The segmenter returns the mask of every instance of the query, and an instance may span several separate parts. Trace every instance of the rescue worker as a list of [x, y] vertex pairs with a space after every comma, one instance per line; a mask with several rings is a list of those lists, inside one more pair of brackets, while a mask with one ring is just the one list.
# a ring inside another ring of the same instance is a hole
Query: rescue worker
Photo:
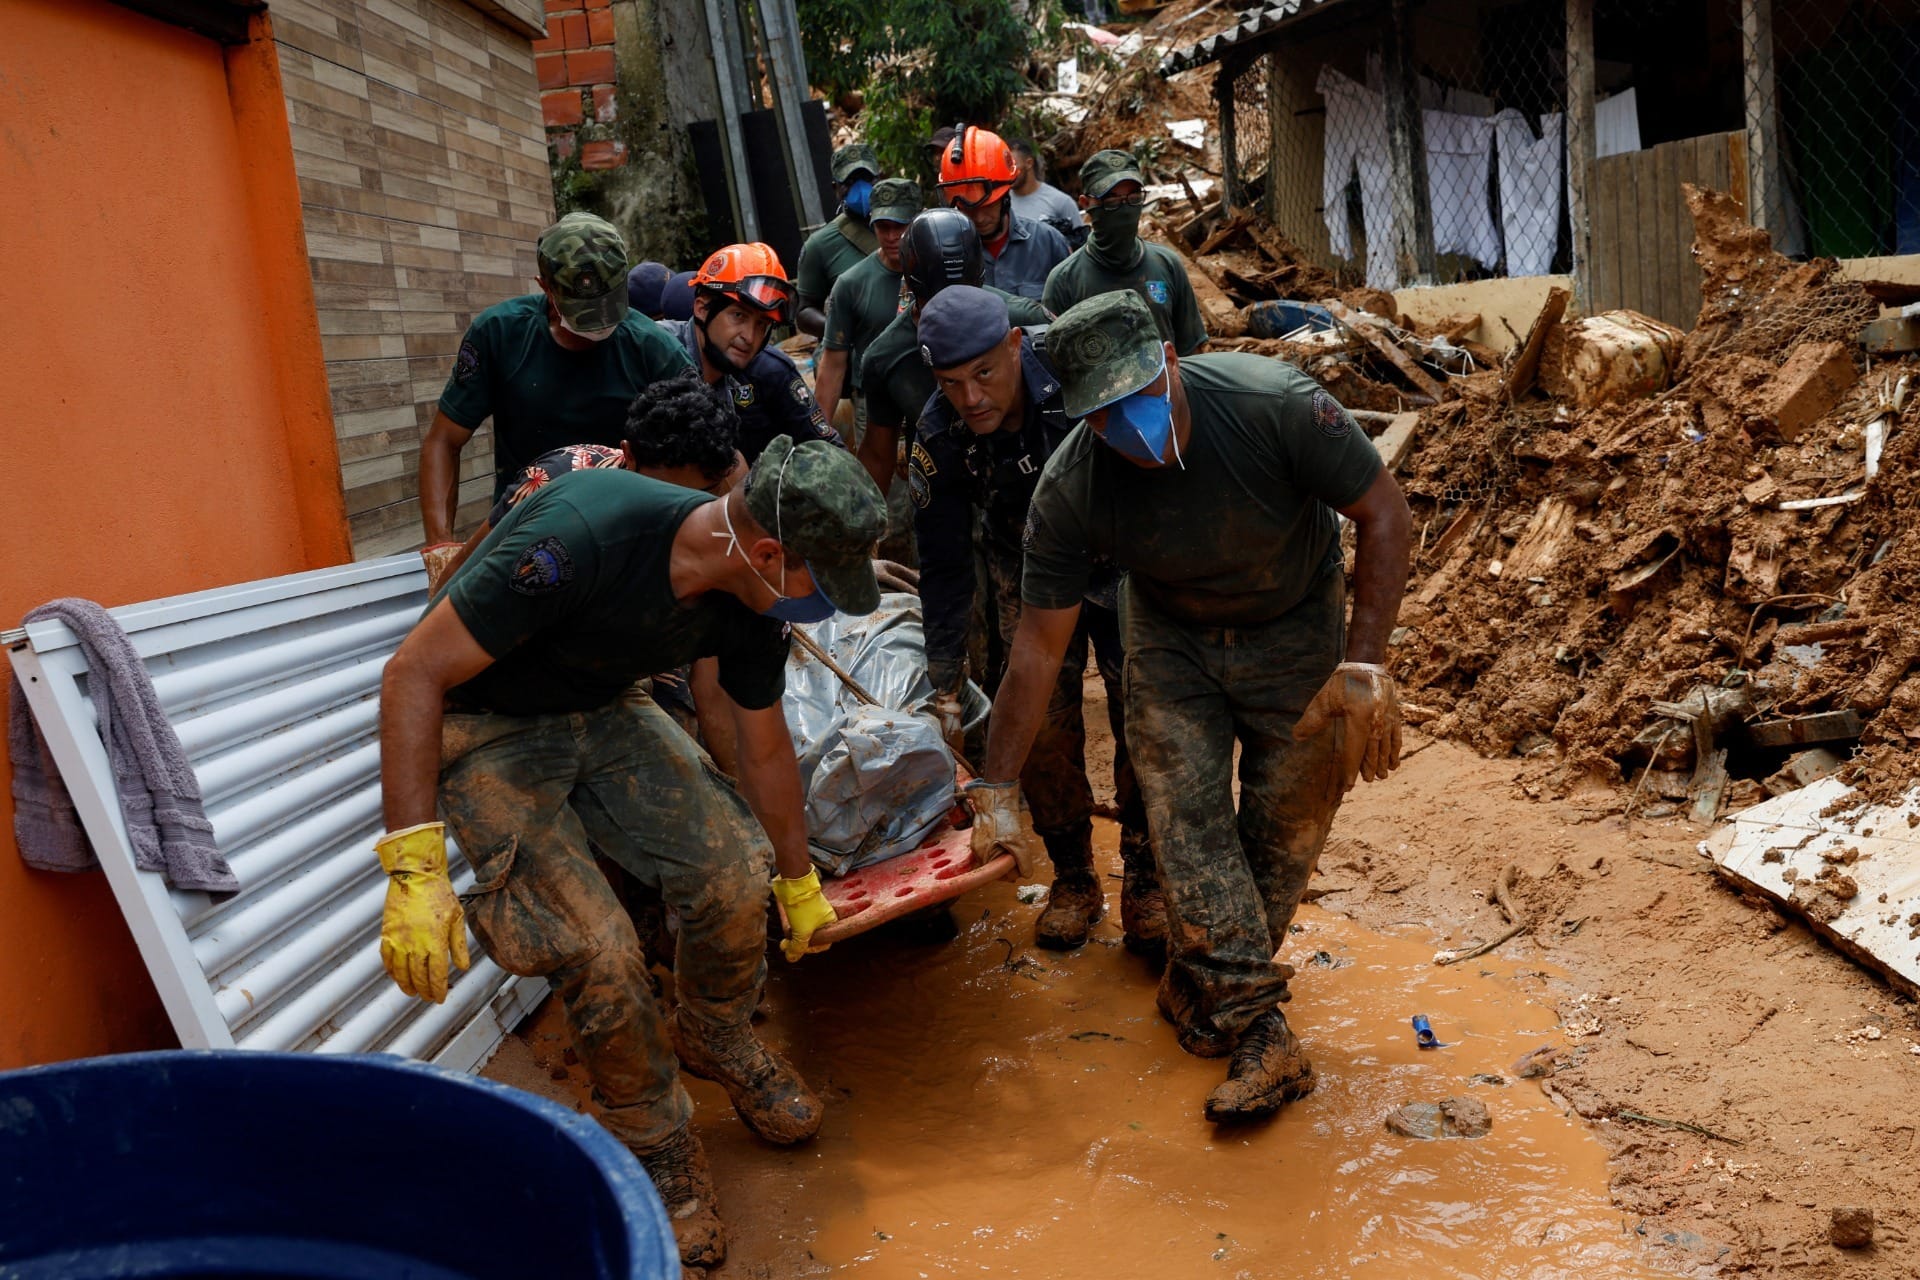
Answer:
[[1014, 212], [1032, 221], [1051, 225], [1066, 238], [1070, 246], [1076, 247], [1086, 239], [1087, 222], [1081, 208], [1070, 195], [1043, 180], [1040, 158], [1031, 142], [1023, 138], [1011, 137], [1005, 140], [1014, 154], [1016, 178], [1011, 194]]
[[740, 449], [751, 463], [774, 438], [784, 435], [798, 441], [821, 439], [840, 445], [840, 438], [826, 420], [807, 383], [790, 357], [768, 342], [773, 328], [790, 318], [794, 291], [775, 252], [763, 243], [729, 245], [711, 254], [691, 279], [694, 296], [690, 320], [664, 322], [661, 328], [678, 340], [706, 382], [732, 401], [740, 421]]
[[869, 223], [874, 186], [881, 176], [881, 167], [874, 149], [865, 143], [850, 143], [834, 151], [830, 158], [830, 172], [835, 191], [842, 203], [836, 215], [808, 237], [802, 247], [796, 276], [799, 295], [797, 327], [803, 332], [818, 337], [824, 333], [826, 322], [824, 308], [832, 287], [839, 277], [877, 248], [877, 239]]
[[886, 179], [875, 185], [869, 221], [879, 246], [874, 253], [844, 273], [833, 285], [826, 307], [826, 326], [816, 367], [815, 394], [820, 407], [831, 417], [844, 395], [855, 400], [855, 440], [864, 424], [857, 374], [861, 357], [873, 340], [904, 308], [899, 246], [908, 226], [922, 210], [922, 194], [917, 184], [907, 179]]
[[[1122, 598], [1127, 743], [1141, 791], [1167, 903], [1169, 961], [1157, 1001], [1188, 1053], [1230, 1057], [1227, 1079], [1207, 1097], [1204, 1114], [1217, 1123], [1268, 1114], [1313, 1088], [1313, 1068], [1281, 1011], [1292, 970], [1275, 960], [1341, 799], [1356, 777], [1381, 779], [1399, 763], [1400, 717], [1394, 682], [1382, 664], [1407, 576], [1410, 515], [1397, 484], [1342, 406], [1303, 374], [1284, 362], [1231, 352], [1180, 359], [1136, 293], [1096, 296], [1064, 313], [1046, 334], [1066, 413], [1085, 420], [1047, 461], [1029, 512], [1018, 632], [992, 715], [982, 780], [970, 787], [977, 859], [1008, 850], [1032, 873], [1032, 838], [1021, 831], [1016, 780], [1042, 722], [1099, 556], [1127, 571]], [[1336, 511], [1357, 526], [1352, 621], [1348, 621]], [[1240, 745], [1238, 813], [1232, 792], [1235, 741]]]
[[547, 229], [536, 244], [540, 292], [508, 300], [483, 311], [468, 328], [422, 445], [419, 463], [419, 499], [426, 547], [454, 548], [460, 451], [489, 417], [493, 420], [494, 485], [491, 501], [498, 501], [515, 473], [549, 450], [576, 444], [619, 445], [628, 405], [642, 387], [687, 368], [690, 360], [659, 326], [628, 308], [627, 251], [621, 234], [609, 223], [591, 214], [574, 212]]
[[[1004, 300], [979, 288], [956, 284], [923, 307], [918, 328], [922, 352], [939, 388], [920, 415], [907, 469], [919, 551], [927, 665], [944, 734], [952, 744], [961, 737], [962, 694], [975, 592], [974, 528], [978, 511], [990, 595], [982, 620], [999, 634], [999, 651], [1009, 648], [1020, 613], [1021, 544], [1031, 497], [1043, 466], [1076, 424], [1062, 404], [1061, 385], [1046, 358], [1045, 327], [1014, 327]], [[1158, 889], [1144, 812], [1127, 755], [1121, 683], [1122, 656], [1115, 602], [1118, 578], [1109, 565], [1095, 575], [1064, 655], [1042, 725], [1020, 773], [1022, 790], [1054, 869], [1051, 893], [1035, 927], [1038, 946], [1060, 950], [1080, 947], [1105, 910], [1105, 897], [1094, 864], [1091, 840], [1093, 797], [1086, 770], [1082, 690], [1090, 640], [1106, 687], [1114, 747], [1114, 784], [1121, 825], [1122, 925], [1128, 949], [1153, 954], [1165, 943], [1165, 903]], [[989, 672], [973, 675], [992, 693]]]
[[986, 284], [1028, 299], [1040, 300], [1047, 276], [1071, 251], [1064, 236], [1048, 224], [1023, 217], [1013, 207], [1012, 194], [1018, 175], [1011, 150], [997, 134], [974, 125], [960, 128], [941, 156], [939, 192], [947, 204], [967, 215], [978, 235], [984, 255]]
[[[956, 284], [982, 285], [985, 267], [979, 240], [969, 217], [954, 209], [930, 209], [915, 217], [901, 243], [902, 271], [908, 294], [908, 305], [873, 342], [862, 358], [859, 379], [867, 407], [867, 420], [857, 451], [874, 482], [884, 488], [899, 466], [898, 453], [903, 436], [909, 438], [920, 413], [935, 389], [930, 370], [921, 356], [916, 330], [918, 312], [943, 288]], [[1044, 324], [1048, 315], [1038, 302], [1001, 293], [1016, 324]]]
[[[640, 1158], [660, 1193], [686, 1265], [717, 1266], [726, 1248], [707, 1158], [687, 1125], [692, 1105], [677, 1070], [721, 1083], [744, 1123], [762, 1139], [786, 1145], [816, 1134], [823, 1104], [793, 1068], [759, 1043], [749, 1023], [764, 983], [768, 878], [788, 917], [784, 954], [797, 960], [815, 930], [834, 920], [808, 856], [800, 779], [782, 707], [788, 624], [874, 610], [880, 593], [867, 557], [886, 520], [879, 495], [843, 448], [780, 438], [764, 452], [744, 483], [720, 499], [619, 470], [577, 470], [520, 502], [446, 586], [385, 667], [380, 710], [384, 835], [375, 846], [390, 881], [379, 943], [384, 967], [406, 993], [444, 1001], [450, 964], [467, 964], [463, 911], [448, 879], [445, 831], [451, 827], [476, 876], [466, 900], [476, 935], [502, 969], [552, 981], [607, 1128]], [[719, 681], [738, 707], [739, 789], [725, 784], [693, 742], [634, 683], [709, 655], [719, 659]], [[659, 893], [681, 920], [674, 963], [678, 1009], [664, 1020], [651, 995], [634, 926], [592, 859], [595, 848]]]
[[627, 286], [630, 309], [656, 322], [666, 318], [661, 296], [673, 273], [663, 264], [648, 259], [633, 267], [628, 274]]
[[1185, 266], [1171, 250], [1140, 238], [1144, 180], [1131, 154], [1118, 149], [1096, 152], [1081, 167], [1082, 194], [1079, 200], [1092, 226], [1090, 239], [1050, 273], [1042, 297], [1046, 308], [1057, 315], [1093, 296], [1129, 288], [1149, 305], [1163, 340], [1173, 343], [1180, 357], [1195, 354], [1208, 338]]

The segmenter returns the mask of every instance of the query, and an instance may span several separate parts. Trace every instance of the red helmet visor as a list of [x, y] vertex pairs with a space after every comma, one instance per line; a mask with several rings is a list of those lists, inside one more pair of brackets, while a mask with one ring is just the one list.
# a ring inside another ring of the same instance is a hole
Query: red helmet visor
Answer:
[[777, 276], [751, 275], [738, 280], [705, 286], [772, 314], [775, 320], [783, 322], [787, 319], [793, 296], [791, 283]]

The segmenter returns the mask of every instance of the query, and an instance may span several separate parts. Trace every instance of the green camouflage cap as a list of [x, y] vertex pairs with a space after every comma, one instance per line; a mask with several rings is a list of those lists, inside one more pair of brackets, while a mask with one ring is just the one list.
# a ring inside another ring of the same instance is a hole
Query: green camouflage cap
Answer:
[[1131, 180], [1145, 185], [1145, 179], [1133, 155], [1126, 151], [1111, 149], [1096, 152], [1083, 163], [1080, 169], [1082, 193], [1091, 199], [1100, 199], [1122, 181]]
[[556, 307], [564, 321], [575, 330], [591, 332], [610, 328], [620, 323], [628, 312], [626, 281], [628, 266], [627, 249], [621, 233], [608, 221], [587, 212], [569, 213], [541, 235], [536, 248], [540, 278], [553, 287]]
[[880, 592], [871, 561], [875, 546], [888, 530], [886, 501], [864, 468], [847, 449], [821, 439], [795, 444], [790, 436], [778, 436], [767, 445], [751, 469], [744, 486], [744, 500], [755, 521], [806, 563], [817, 585], [839, 611], [860, 616], [878, 608]]
[[1155, 319], [1145, 300], [1130, 290], [1100, 294], [1078, 303], [1056, 318], [1046, 334], [1047, 354], [1061, 383], [1064, 411], [1079, 419], [1092, 411], [1139, 391], [1156, 380], [1165, 366], [1165, 352]]
[[846, 184], [856, 172], [864, 171], [876, 177], [880, 174], [881, 168], [876, 152], [870, 145], [863, 143], [851, 143], [837, 149], [831, 154], [830, 169], [833, 182]]
[[886, 221], [909, 224], [923, 210], [923, 198], [919, 185], [911, 180], [895, 178], [880, 181], [873, 188], [868, 222]]

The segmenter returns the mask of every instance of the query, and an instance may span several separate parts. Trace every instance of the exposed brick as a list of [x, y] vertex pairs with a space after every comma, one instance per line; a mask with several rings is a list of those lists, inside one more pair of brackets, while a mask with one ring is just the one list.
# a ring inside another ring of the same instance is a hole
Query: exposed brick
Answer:
[[563, 46], [559, 37], [559, 26], [556, 22], [550, 29], [553, 33], [546, 37], [536, 39], [531, 42], [532, 50], [537, 54], [550, 53], [562, 50]]
[[597, 9], [609, 9], [613, 0], [585, 0], [585, 7], [590, 10]]
[[[580, 11], [583, 7], [583, 0], [545, 0], [545, 13], [551, 15]], [[551, 33], [554, 24], [549, 20], [548, 27]]]
[[611, 85], [595, 85], [592, 90], [592, 112], [594, 120], [600, 123], [611, 123], [616, 119], [615, 88]]
[[568, 82], [565, 55], [561, 52], [536, 54], [535, 61], [538, 80], [541, 89], [556, 89], [565, 86]]
[[548, 127], [556, 127], [581, 124], [584, 120], [581, 97], [577, 89], [568, 88], [560, 91], [546, 92], [540, 95], [544, 122]]
[[570, 131], [558, 133], [550, 133], [548, 139], [555, 159], [563, 161], [574, 153], [577, 143], [577, 135]]
[[595, 46], [612, 45], [615, 41], [615, 34], [613, 17], [611, 9], [591, 10], [586, 16], [589, 37], [588, 43]]
[[613, 49], [572, 51], [567, 54], [568, 83], [575, 85], [588, 85], [613, 82], [615, 76], [615, 59]]
[[574, 13], [565, 16], [559, 20], [562, 44], [568, 49], [584, 49], [590, 44], [587, 21], [585, 13]]
[[587, 170], [605, 170], [622, 166], [626, 162], [627, 150], [624, 142], [601, 140], [586, 143], [581, 150], [581, 166]]
[[1849, 345], [1834, 343], [1803, 343], [1793, 347], [1771, 381], [1765, 395], [1766, 416], [1772, 420], [1781, 439], [1795, 440], [1807, 427], [1826, 415], [1858, 378]]

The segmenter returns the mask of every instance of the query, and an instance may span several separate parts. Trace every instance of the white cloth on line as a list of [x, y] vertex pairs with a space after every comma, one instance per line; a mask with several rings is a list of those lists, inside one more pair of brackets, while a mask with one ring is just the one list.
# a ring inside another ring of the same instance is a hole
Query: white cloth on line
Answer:
[[1384, 104], [1381, 96], [1330, 67], [1323, 67], [1315, 84], [1326, 103], [1325, 151], [1323, 177], [1323, 216], [1328, 232], [1331, 251], [1344, 259], [1354, 256], [1345, 192], [1358, 175], [1367, 258], [1366, 282], [1369, 287], [1389, 290], [1398, 286], [1392, 193], [1392, 167], [1388, 149]]
[[1602, 157], [1636, 151], [1643, 149], [1638, 121], [1636, 89], [1629, 88], [1595, 104], [1595, 157]]
[[1430, 207], [1436, 252], [1468, 255], [1490, 270], [1498, 267], [1502, 248], [1490, 201], [1491, 163], [1494, 144], [1494, 120], [1435, 110], [1424, 110], [1423, 123]]
[[1540, 136], [1536, 137], [1524, 114], [1508, 108], [1493, 118], [1499, 154], [1499, 193], [1502, 230], [1504, 234], [1508, 276], [1517, 277], [1550, 273], [1557, 247], [1561, 216], [1563, 149], [1562, 143], [1563, 115], [1554, 112], [1542, 116]]

